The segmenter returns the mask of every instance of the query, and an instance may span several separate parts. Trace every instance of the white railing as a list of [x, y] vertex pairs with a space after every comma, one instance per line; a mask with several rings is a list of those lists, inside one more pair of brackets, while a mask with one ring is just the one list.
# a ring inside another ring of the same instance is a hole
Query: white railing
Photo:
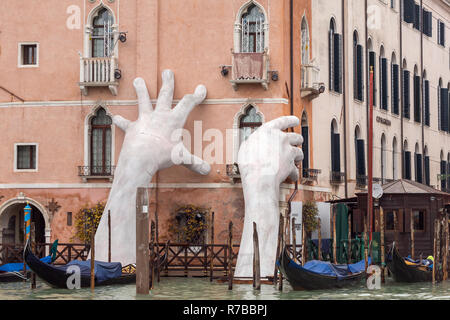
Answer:
[[314, 65], [308, 64], [306, 65], [302, 65], [301, 68], [301, 89], [305, 90], [309, 90], [313, 89], [318, 90], [319, 88], [319, 82], [320, 68]]
[[117, 67], [117, 59], [114, 57], [102, 57], [98, 58], [80, 58], [80, 83], [105, 84], [115, 82], [114, 74]]

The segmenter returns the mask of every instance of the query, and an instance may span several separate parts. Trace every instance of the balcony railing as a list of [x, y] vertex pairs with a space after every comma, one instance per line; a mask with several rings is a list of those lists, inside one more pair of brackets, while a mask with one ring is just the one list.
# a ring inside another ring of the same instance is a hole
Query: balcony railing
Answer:
[[319, 169], [302, 168], [302, 183], [311, 182], [317, 182], [319, 174], [321, 174], [321, 170]]
[[95, 58], [80, 58], [80, 80], [79, 85], [84, 95], [88, 95], [88, 87], [108, 87], [113, 95], [117, 95], [118, 82], [115, 74], [118, 66], [116, 57], [99, 57]]
[[78, 169], [78, 175], [83, 178], [84, 183], [85, 182], [89, 179], [108, 179], [112, 181], [114, 174], [115, 168], [117, 167], [113, 166], [79, 166]]
[[311, 64], [301, 65], [301, 97], [306, 97], [311, 95], [316, 96], [320, 93], [320, 87], [324, 84], [319, 82], [320, 71], [319, 67]]
[[266, 51], [259, 53], [232, 53], [232, 78], [230, 81], [234, 89], [237, 90], [239, 84], [261, 84], [265, 90], [268, 90], [268, 82], [269, 84], [268, 76], [269, 70], [268, 68], [269, 64], [269, 60]]
[[333, 184], [340, 184], [344, 182], [345, 178], [345, 173], [341, 172], [336, 172], [332, 171], [331, 173], [330, 171], [330, 183]]

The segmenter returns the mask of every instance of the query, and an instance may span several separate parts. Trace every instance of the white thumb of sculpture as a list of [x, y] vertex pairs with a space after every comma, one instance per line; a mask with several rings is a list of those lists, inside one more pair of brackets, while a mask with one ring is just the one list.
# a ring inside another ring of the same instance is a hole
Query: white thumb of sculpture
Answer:
[[[162, 74], [162, 85], [155, 108], [153, 108], [145, 82], [142, 78], [135, 78], [134, 85], [138, 100], [138, 119], [134, 122], [117, 115], [113, 117], [113, 123], [125, 132], [125, 136], [116, 169], [113, 183], [104, 212], [111, 211], [111, 259], [115, 262], [120, 262], [124, 265], [136, 262], [136, 217], [135, 213], [136, 193], [137, 188], [147, 186], [155, 173], [159, 170], [171, 167], [175, 164], [181, 164], [193, 171], [207, 176], [211, 169], [208, 163], [190, 153], [184, 146], [182, 140], [182, 130], [189, 114], [193, 108], [203, 102], [207, 93], [206, 87], [202, 85], [197, 86], [194, 93], [185, 95], [173, 109], [172, 105], [174, 88], [174, 75], [172, 71], [166, 69]], [[103, 215], [99, 224], [95, 237], [95, 248], [96, 260], [107, 261], [108, 257], [108, 230], [107, 215]], [[182, 159], [175, 159], [173, 155], [182, 152]]]

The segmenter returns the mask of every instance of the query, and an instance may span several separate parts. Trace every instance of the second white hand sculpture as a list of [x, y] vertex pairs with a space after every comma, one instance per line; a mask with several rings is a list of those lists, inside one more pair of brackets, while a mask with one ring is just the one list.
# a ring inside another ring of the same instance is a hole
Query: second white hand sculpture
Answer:
[[[136, 262], [136, 218], [135, 209], [137, 188], [147, 186], [151, 181], [153, 176], [158, 170], [167, 168], [177, 164], [181, 164], [198, 173], [205, 175], [209, 173], [211, 168], [209, 164], [191, 154], [184, 146], [182, 142], [182, 129], [189, 114], [195, 106], [203, 102], [207, 93], [205, 86], [199, 85], [196, 89], [194, 94], [185, 95], [173, 110], [172, 105], [174, 86], [174, 76], [172, 71], [166, 69], [162, 74], [162, 85], [155, 109], [153, 109], [146, 85], [144, 80], [140, 78], [135, 79], [134, 86], [137, 94], [139, 115], [137, 120], [132, 122], [117, 115], [113, 117], [113, 123], [126, 132], [116, 169], [113, 183], [104, 212], [111, 211], [111, 248], [111, 257], [113, 262], [120, 262], [124, 265]], [[107, 261], [108, 257], [108, 235], [107, 214], [101, 218], [95, 237], [95, 248], [96, 260]], [[181, 162], [175, 164], [174, 160]]]
[[280, 185], [287, 177], [296, 182], [299, 177], [299, 171], [295, 164], [303, 160], [303, 151], [295, 146], [303, 144], [303, 137], [296, 133], [286, 133], [281, 131], [299, 125], [299, 119], [294, 116], [287, 116], [270, 121], [259, 128], [241, 145], [238, 156], [238, 163], [241, 176], [245, 202], [245, 212], [244, 225], [235, 272], [235, 277], [252, 277], [253, 273], [253, 222], [256, 222], [259, 239], [261, 277], [272, 276], [274, 272], [279, 225], [279, 193]]

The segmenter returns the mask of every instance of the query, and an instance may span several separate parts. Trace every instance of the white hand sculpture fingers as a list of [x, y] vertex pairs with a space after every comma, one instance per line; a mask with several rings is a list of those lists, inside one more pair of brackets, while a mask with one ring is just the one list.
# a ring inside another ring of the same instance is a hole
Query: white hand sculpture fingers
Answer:
[[283, 116], [278, 118], [264, 124], [263, 127], [274, 129], [278, 129], [283, 130], [287, 129], [291, 127], [295, 127], [299, 125], [300, 121], [298, 117], [294, 116]]
[[174, 75], [172, 71], [170, 70], [164, 70], [162, 74], [162, 87], [161, 87], [156, 106], [156, 110], [171, 110], [172, 106], [173, 97], [174, 89]]
[[290, 133], [286, 133], [286, 134], [288, 138], [288, 142], [289, 140], [290, 145], [295, 146], [301, 146], [303, 143], [303, 138], [300, 134], [296, 133], [288, 132]]
[[293, 159], [295, 164], [299, 163], [300, 162], [304, 159], [304, 155], [302, 150], [301, 149], [297, 147], [293, 147]]
[[182, 165], [191, 170], [200, 174], [205, 175], [209, 174], [211, 167], [207, 162], [194, 155], [193, 155], [183, 146], [183, 161]]
[[203, 102], [206, 97], [207, 91], [205, 85], [198, 85], [194, 93], [195, 94], [189, 94], [184, 96], [174, 109], [173, 111], [177, 117], [186, 121], [187, 117], [194, 107]]
[[132, 122], [128, 120], [119, 115], [114, 115], [112, 121], [113, 119], [113, 123], [121, 129], [121, 130], [126, 131], [131, 123]]
[[298, 181], [300, 176], [299, 174], [299, 170], [294, 164], [293, 167], [289, 175], [289, 179], [293, 181]]
[[136, 78], [133, 83], [138, 99], [139, 117], [144, 114], [150, 114], [153, 110], [147, 87], [146, 86], [144, 79], [140, 78]]

